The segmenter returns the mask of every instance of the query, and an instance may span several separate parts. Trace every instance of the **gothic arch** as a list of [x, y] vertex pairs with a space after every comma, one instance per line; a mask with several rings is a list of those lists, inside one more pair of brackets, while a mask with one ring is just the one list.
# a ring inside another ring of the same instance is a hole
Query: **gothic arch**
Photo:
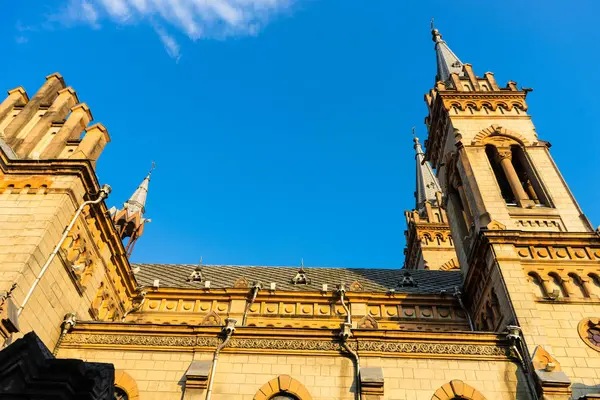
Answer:
[[504, 136], [508, 137], [525, 146], [530, 145], [530, 142], [522, 135], [518, 133], [502, 127], [493, 123], [491, 126], [481, 131], [476, 135], [471, 143], [473, 145], [480, 145], [484, 144], [484, 139], [485, 139], [491, 136]]
[[123, 390], [127, 395], [128, 400], [139, 400], [139, 391], [137, 385], [135, 381], [129, 374], [124, 371], [120, 370], [116, 370], [115, 375], [114, 386], [119, 388]]
[[486, 400], [485, 396], [482, 395], [479, 391], [467, 384], [459, 380], [452, 380], [441, 387], [435, 392], [431, 400], [451, 400], [455, 399], [474, 400]]
[[284, 393], [293, 395], [294, 396], [301, 400], [312, 400], [312, 397], [304, 385], [290, 376], [288, 375], [281, 375], [264, 384], [254, 396], [254, 400], [268, 400], [274, 397], [278, 394]]

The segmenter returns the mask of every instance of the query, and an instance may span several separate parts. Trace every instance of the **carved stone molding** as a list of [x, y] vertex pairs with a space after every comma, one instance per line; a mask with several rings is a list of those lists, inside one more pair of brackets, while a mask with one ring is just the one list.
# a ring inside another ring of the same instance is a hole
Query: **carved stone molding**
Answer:
[[[423, 343], [419, 342], [392, 342], [376, 340], [360, 340], [349, 343], [350, 347], [361, 352], [369, 352], [407, 354], [429, 354], [436, 355], [501, 357], [509, 355], [507, 348], [492, 344]], [[62, 345], [68, 347], [90, 346], [98, 345], [139, 347], [140, 346], [165, 347], [216, 347], [220, 341], [217, 337], [193, 336], [117, 335], [113, 334], [70, 334], [65, 337]], [[232, 338], [226, 348], [233, 349], [287, 350], [316, 351], [341, 351], [340, 343], [332, 339], [327, 340], [241, 338]]]

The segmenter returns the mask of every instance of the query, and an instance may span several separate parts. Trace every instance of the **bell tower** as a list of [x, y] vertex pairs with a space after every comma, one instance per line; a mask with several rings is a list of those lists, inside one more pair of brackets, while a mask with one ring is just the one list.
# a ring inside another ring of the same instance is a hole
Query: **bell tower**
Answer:
[[492, 72], [487, 72], [481, 77], [476, 76], [471, 65], [462, 62], [448, 46], [437, 29], [433, 29], [432, 33], [437, 59], [436, 85], [425, 97], [429, 112], [426, 121], [429, 131], [426, 145], [428, 158], [436, 170], [445, 195], [446, 206], [461, 266], [468, 269], [467, 256], [473, 240], [481, 230], [501, 227], [510, 230], [557, 232], [592, 232], [593, 228], [581, 210], [549, 152], [550, 144], [539, 138], [528, 112], [526, 98], [531, 89], [517, 87], [516, 82], [509, 81], [506, 87], [499, 87]]
[[[478, 77], [470, 64], [463, 63], [442, 38], [441, 32], [431, 27], [437, 62], [437, 71], [434, 88], [426, 94], [428, 138], [425, 142], [426, 158], [435, 169], [444, 195], [443, 201], [464, 281], [463, 294], [464, 302], [477, 330], [499, 332], [509, 330], [530, 383], [535, 386], [540, 398], [566, 399], [586, 394], [584, 381], [588, 372], [579, 368], [575, 357], [583, 357], [589, 365], [600, 364], [600, 345], [590, 345], [590, 339], [600, 324], [595, 316], [600, 314], [600, 236], [583, 213], [550, 154], [550, 144], [538, 136], [530, 115], [526, 99], [531, 89], [519, 88], [513, 80], [501, 88], [490, 71]], [[540, 364], [535, 354], [552, 354], [565, 367], [562, 372]], [[600, 386], [599, 377], [589, 381]]]

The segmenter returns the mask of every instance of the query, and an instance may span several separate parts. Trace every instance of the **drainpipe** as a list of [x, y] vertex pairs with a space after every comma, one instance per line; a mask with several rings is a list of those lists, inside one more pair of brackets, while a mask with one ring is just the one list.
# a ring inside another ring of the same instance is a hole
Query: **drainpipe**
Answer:
[[455, 291], [454, 291], [453, 295], [457, 300], [459, 304], [466, 316], [468, 321], [469, 326], [471, 331], [475, 331], [473, 323], [470, 315], [463, 302], [462, 298], [462, 294], [458, 287], [455, 287]]
[[126, 317], [130, 314], [139, 311], [142, 307], [146, 300], [146, 298], [147, 292], [144, 290], [139, 293], [140, 298], [141, 296], [141, 301], [134, 306], [132, 306], [129, 310], [125, 312], [122, 318], [121, 322], [125, 322]]
[[62, 330], [60, 335], [55, 345], [54, 349], [52, 353], [55, 357], [58, 352], [60, 346], [63, 340], [66, 335], [76, 324], [77, 320], [75, 312], [68, 312], [64, 317], [64, 319], [61, 325]]
[[360, 384], [360, 360], [357, 352], [352, 349], [348, 344], [348, 339], [352, 333], [352, 327], [351, 314], [349, 308], [345, 303], [344, 298], [346, 291], [344, 284], [340, 284], [337, 291], [340, 297], [340, 301], [346, 313], [346, 322], [342, 323], [341, 325], [339, 337], [340, 337], [342, 347], [351, 355], [354, 360], [355, 368], [356, 392], [355, 396], [357, 400], [361, 400], [362, 398]]
[[98, 198], [95, 200], [86, 201], [82, 203], [76, 212], [71, 221], [64, 231], [62, 236], [55, 248], [40, 271], [17, 312], [17, 316], [20, 316], [23, 310], [41, 279], [56, 256], [71, 230], [75, 224], [77, 219], [87, 205], [97, 204], [106, 199], [112, 190], [110, 186], [105, 184], [103, 185], [98, 194]]
[[258, 291], [262, 289], [262, 284], [259, 282], [255, 282], [251, 289], [252, 293], [251, 298], [249, 303], [247, 303], [243, 316], [242, 322], [242, 326], [246, 326], [247, 314], [254, 303], [256, 299], [258, 292]]
[[237, 321], [233, 319], [228, 318], [225, 320], [226, 324], [222, 331], [224, 338], [223, 342], [217, 346], [213, 357], [213, 361], [207, 387], [207, 391], [205, 400], [210, 400], [212, 392], [212, 388], [217, 368], [218, 358], [220, 352], [228, 343], [235, 330], [235, 325]]
[[538, 395], [534, 380], [533, 372], [529, 365], [531, 365], [526, 358], [526, 350], [523, 343], [521, 333], [521, 327], [514, 325], [508, 325], [506, 337], [510, 343], [511, 347], [523, 370], [526, 376], [526, 378], [530, 391], [534, 400], [538, 400], [540, 399]]

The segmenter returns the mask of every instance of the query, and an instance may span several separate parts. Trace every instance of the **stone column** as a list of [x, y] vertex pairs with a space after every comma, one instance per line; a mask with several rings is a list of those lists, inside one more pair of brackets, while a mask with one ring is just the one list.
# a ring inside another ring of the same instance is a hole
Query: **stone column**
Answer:
[[522, 207], [529, 207], [534, 205], [534, 203], [529, 197], [525, 191], [519, 179], [516, 171], [512, 163], [512, 152], [510, 147], [502, 147], [496, 148], [498, 160], [505, 174], [509, 184], [516, 199], [518, 205]]

